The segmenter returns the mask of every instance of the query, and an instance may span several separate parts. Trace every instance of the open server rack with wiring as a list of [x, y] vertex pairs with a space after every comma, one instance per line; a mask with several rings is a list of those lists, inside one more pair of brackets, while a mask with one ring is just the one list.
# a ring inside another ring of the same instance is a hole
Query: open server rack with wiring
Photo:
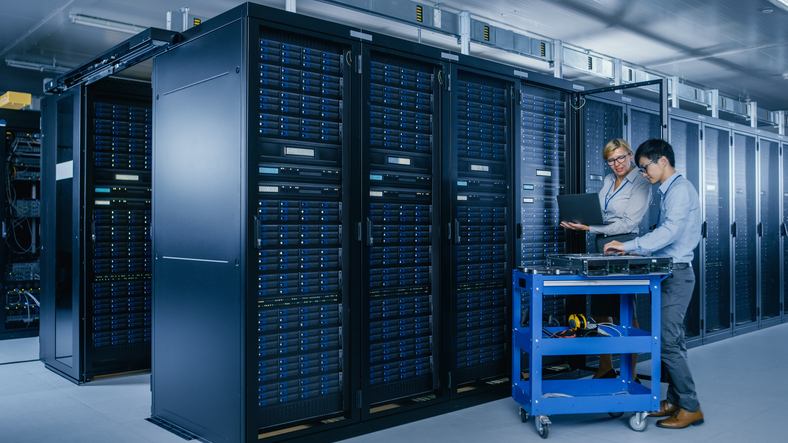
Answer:
[[38, 336], [40, 318], [40, 274], [39, 261], [41, 246], [39, 233], [40, 219], [40, 195], [41, 191], [40, 170], [41, 147], [40, 128], [40, 111], [2, 110], [0, 112], [0, 156], [3, 160], [3, 177], [0, 181], [2, 236], [0, 243], [0, 317], [0, 339]]

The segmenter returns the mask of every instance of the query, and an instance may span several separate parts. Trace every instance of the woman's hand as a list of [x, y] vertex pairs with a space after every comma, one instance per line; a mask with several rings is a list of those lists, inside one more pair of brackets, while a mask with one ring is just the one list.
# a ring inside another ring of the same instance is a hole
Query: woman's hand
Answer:
[[570, 222], [562, 221], [559, 225], [565, 228], [574, 230], [587, 231], [589, 230], [589, 226], [583, 224]]

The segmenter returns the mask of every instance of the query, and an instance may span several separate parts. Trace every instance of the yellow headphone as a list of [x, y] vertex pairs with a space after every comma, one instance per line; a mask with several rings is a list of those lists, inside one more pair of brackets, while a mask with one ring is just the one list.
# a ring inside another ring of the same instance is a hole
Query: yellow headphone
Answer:
[[584, 314], [573, 314], [569, 316], [568, 321], [569, 327], [573, 330], [586, 329], [588, 325], [588, 322]]

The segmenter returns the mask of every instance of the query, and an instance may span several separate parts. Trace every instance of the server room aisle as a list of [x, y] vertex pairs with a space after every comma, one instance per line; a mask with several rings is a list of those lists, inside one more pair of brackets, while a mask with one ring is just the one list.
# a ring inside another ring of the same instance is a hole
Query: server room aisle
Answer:
[[[655, 427], [656, 419], [650, 417], [648, 429], [641, 434], [631, 430], [625, 417], [613, 419], [606, 414], [566, 415], [553, 416], [548, 441], [555, 443], [575, 443], [593, 438], [595, 442], [663, 442], [684, 441], [726, 443], [780, 441], [785, 439], [784, 418], [788, 405], [788, 347], [786, 343], [788, 323], [689, 350], [690, 360], [706, 420], [705, 424], [682, 430], [668, 430]], [[82, 386], [77, 386], [44, 368], [41, 362], [0, 364], [0, 443], [178, 443], [184, 440], [146, 421], [150, 414], [149, 372], [95, 380]], [[347, 440], [343, 443], [460, 443], [541, 441], [531, 420], [525, 424], [520, 422], [516, 402], [509, 398]], [[0, 357], [19, 344], [0, 340]]]

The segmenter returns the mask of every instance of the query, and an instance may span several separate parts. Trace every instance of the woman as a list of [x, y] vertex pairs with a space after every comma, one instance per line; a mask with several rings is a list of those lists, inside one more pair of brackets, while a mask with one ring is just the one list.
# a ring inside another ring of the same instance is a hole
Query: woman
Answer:
[[[559, 225], [568, 229], [587, 231], [596, 235], [595, 243], [597, 252], [602, 253], [605, 244], [613, 240], [624, 242], [637, 237], [640, 223], [648, 208], [651, 201], [651, 184], [639, 171], [635, 164], [634, 155], [629, 144], [625, 140], [619, 138], [609, 141], [603, 150], [603, 158], [613, 172], [606, 175], [599, 196], [604, 218], [608, 224], [590, 226], [582, 224], [563, 221]], [[591, 309], [595, 319], [600, 322], [612, 322], [612, 317], [618, 317], [620, 310], [620, 295], [593, 296]], [[616, 373], [612, 366], [612, 359], [610, 355], [601, 355], [598, 369], [593, 378], [616, 378]], [[638, 328], [637, 319], [633, 319], [633, 325]]]

